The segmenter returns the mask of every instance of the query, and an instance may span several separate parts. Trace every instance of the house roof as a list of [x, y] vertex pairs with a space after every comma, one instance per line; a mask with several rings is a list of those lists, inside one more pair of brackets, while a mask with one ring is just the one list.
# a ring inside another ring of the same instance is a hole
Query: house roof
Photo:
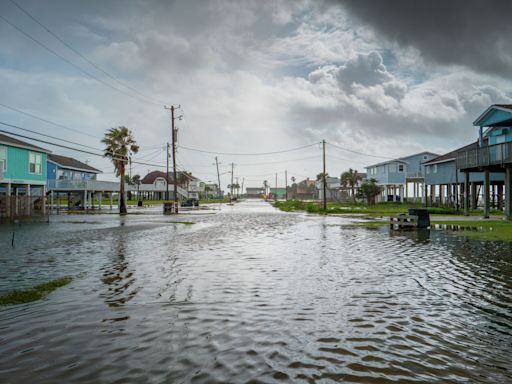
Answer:
[[424, 165], [429, 165], [456, 159], [457, 155], [457, 152], [462, 151], [464, 151], [472, 149], [476, 149], [478, 146], [478, 142], [476, 141], [460, 148], [458, 148], [454, 150], [422, 163]]
[[[501, 111], [506, 112], [512, 114], [512, 104], [493, 104], [487, 108], [473, 123], [474, 126], [485, 126], [485, 122], [494, 112]], [[502, 116], [498, 118], [499, 123], [508, 123], [512, 121], [512, 116]], [[492, 125], [494, 124], [489, 124]]]
[[54, 154], [48, 154], [48, 160], [58, 165], [63, 168], [67, 168], [75, 170], [84, 171], [98, 174], [103, 172], [87, 164], [73, 158]]
[[[153, 184], [156, 179], [158, 178], [162, 178], [166, 180], [168, 184], [173, 184], [173, 172], [166, 173], [161, 171], [152, 171], [142, 178], [141, 183], [142, 184]], [[195, 177], [187, 173], [187, 174], [190, 178], [191, 182], [193, 180], [200, 180]], [[177, 174], [177, 178], [179, 178], [182, 173], [185, 173], [178, 170]]]
[[390, 159], [390, 160], [367, 166], [364, 168], [368, 168], [386, 164], [396, 162], [407, 163], [407, 159], [420, 155], [428, 154], [430, 155], [439, 156], [438, 154], [427, 151], [423, 151], [425, 152], [421, 152], [406, 156], [394, 159]]
[[3, 144], [18, 147], [27, 149], [31, 150], [35, 150], [41, 152], [47, 153], [51, 153], [52, 152], [48, 150], [31, 144], [3, 134], [0, 134], [0, 144]]

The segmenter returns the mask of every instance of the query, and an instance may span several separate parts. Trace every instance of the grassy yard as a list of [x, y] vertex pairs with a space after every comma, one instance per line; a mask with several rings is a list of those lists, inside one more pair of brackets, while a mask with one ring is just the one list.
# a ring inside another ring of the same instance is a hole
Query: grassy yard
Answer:
[[0, 295], [0, 305], [8, 305], [26, 303], [34, 301], [39, 300], [58, 288], [68, 284], [72, 281], [72, 277], [67, 276], [53, 280], [46, 283], [40, 284], [30, 288], [8, 292]]
[[[327, 206], [327, 210], [324, 210], [321, 202], [316, 202], [296, 200], [291, 200], [287, 201], [278, 201], [273, 205], [283, 211], [305, 211], [309, 213], [326, 214], [362, 214], [376, 216], [388, 216], [403, 213], [407, 213], [408, 208], [417, 208], [422, 207], [421, 204], [403, 203], [390, 202], [386, 203], [378, 203], [374, 205], [369, 205], [362, 203], [346, 203], [328, 202]], [[442, 207], [428, 207], [429, 214], [456, 215], [460, 215], [462, 211], [458, 211], [454, 208]], [[481, 211], [475, 210], [470, 213], [476, 216], [481, 215]], [[501, 214], [501, 211], [492, 211], [492, 213]]]
[[[434, 217], [431, 221], [432, 225], [437, 224], [458, 227], [461, 229], [453, 231], [454, 234], [476, 239], [496, 241], [512, 241], [512, 221], [500, 220], [436, 220]], [[478, 230], [470, 230], [475, 227]]]

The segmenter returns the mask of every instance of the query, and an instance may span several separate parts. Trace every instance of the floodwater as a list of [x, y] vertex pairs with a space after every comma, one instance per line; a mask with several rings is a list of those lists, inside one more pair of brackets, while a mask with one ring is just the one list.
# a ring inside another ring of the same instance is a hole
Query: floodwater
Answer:
[[[74, 281], [38, 302], [0, 308], [0, 383], [287, 383], [503, 383], [512, 382], [512, 243], [481, 242], [451, 235], [445, 231], [390, 233], [389, 228], [369, 229], [347, 225], [352, 219], [279, 212], [263, 201], [248, 201], [219, 209], [164, 217], [157, 210], [122, 218], [115, 215], [51, 216], [51, 223], [0, 227], [0, 291], [31, 285], [65, 275], [73, 275]], [[171, 223], [175, 220], [194, 221], [193, 225]], [[16, 243], [11, 248], [13, 229]]]

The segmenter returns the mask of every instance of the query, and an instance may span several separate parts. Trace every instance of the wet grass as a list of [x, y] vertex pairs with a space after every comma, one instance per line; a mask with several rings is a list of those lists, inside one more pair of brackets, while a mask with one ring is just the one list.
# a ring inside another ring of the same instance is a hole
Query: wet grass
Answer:
[[26, 303], [36, 301], [41, 299], [50, 293], [58, 288], [68, 284], [72, 281], [72, 277], [66, 276], [64, 277], [49, 281], [49, 282], [37, 285], [30, 288], [8, 292], [0, 295], [0, 305], [9, 305]]
[[[438, 224], [442, 225], [453, 226], [456, 228], [460, 228], [460, 230], [454, 230], [453, 233], [458, 235], [481, 240], [500, 241], [512, 241], [512, 221], [500, 220], [437, 220], [433, 219], [430, 224]], [[471, 228], [475, 228], [478, 230], [466, 230]]]
[[81, 210], [71, 210], [73, 211], [68, 211], [67, 214], [72, 215], [124, 215], [142, 215], [145, 213], [143, 212], [129, 212], [121, 214], [118, 212], [112, 212], [108, 211], [108, 212], [103, 211]]
[[[346, 203], [328, 202], [326, 211], [324, 210], [321, 202], [313, 201], [289, 200], [287, 201], [278, 201], [273, 203], [275, 207], [283, 211], [289, 212], [296, 211], [304, 211], [309, 213], [322, 214], [358, 214], [380, 216], [385, 216], [394, 215], [402, 213], [407, 213], [408, 208], [423, 208], [421, 204], [388, 202], [386, 203], [377, 203], [374, 205], [370, 205], [363, 203]], [[460, 215], [462, 211], [458, 211], [454, 208], [444, 207], [428, 207], [427, 209], [430, 214], [447, 215]], [[481, 215], [481, 210], [470, 211], [470, 215]], [[496, 213], [501, 214], [501, 211], [494, 211], [490, 213]]]
[[185, 221], [171, 221], [168, 223], [179, 224], [187, 225], [191, 225], [195, 224], [195, 222]]
[[229, 203], [230, 201], [231, 200], [227, 197], [220, 199], [216, 198], [208, 199], [200, 199], [200, 204], [204, 204], [219, 203]]

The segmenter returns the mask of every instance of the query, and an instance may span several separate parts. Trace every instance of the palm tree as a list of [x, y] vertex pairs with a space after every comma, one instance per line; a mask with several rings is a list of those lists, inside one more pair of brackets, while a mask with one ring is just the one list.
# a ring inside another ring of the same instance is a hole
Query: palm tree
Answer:
[[126, 166], [132, 155], [138, 153], [139, 147], [136, 143], [132, 133], [127, 127], [121, 126], [120, 127], [110, 128], [105, 134], [102, 143], [106, 145], [104, 152], [104, 157], [110, 158], [115, 168], [116, 176], [120, 178], [120, 187], [119, 208], [120, 214], [127, 214], [125, 195], [125, 176]]
[[[324, 174], [324, 173], [319, 173], [318, 175], [317, 173], [316, 180], [318, 181], [323, 180]], [[329, 176], [328, 173], [325, 173], [325, 176], [326, 180]]]
[[350, 167], [349, 171], [343, 172], [340, 177], [341, 183], [344, 187], [349, 187], [351, 188], [351, 192], [354, 203], [356, 202], [355, 186], [356, 187], [358, 183], [358, 182], [362, 180], [362, 178], [358, 171], [351, 168]]

